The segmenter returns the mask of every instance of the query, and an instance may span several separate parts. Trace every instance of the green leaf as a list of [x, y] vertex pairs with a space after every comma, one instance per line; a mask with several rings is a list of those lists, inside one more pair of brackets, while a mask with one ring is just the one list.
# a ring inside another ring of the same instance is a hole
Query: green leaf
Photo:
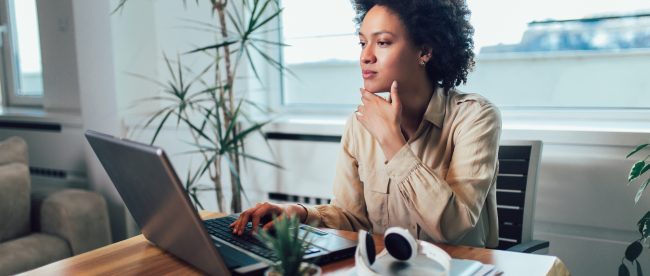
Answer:
[[192, 192], [189, 192], [189, 194], [192, 198], [194, 202], [198, 205], [201, 210], [203, 210], [205, 209], [199, 200], [196, 194], [196, 190], [194, 188]]
[[641, 171], [640, 171], [639, 175], [643, 175], [644, 173], [650, 169], [650, 163], [648, 163], [648, 165], [647, 163]]
[[241, 183], [241, 179], [239, 174], [234, 164], [230, 159], [228, 155], [226, 154], [227, 155], [223, 155], [224, 159], [224, 160], [227, 164], [229, 168], [231, 173], [235, 176], [235, 185], [236, 183], [238, 189], [242, 194], [245, 197], [243, 198], [247, 201], [251, 201], [248, 198], [246, 193]]
[[229, 11], [226, 12], [227, 16], [231, 22], [232, 26], [234, 26], [238, 33], [241, 34], [242, 34], [242, 30], [240, 26], [233, 16], [231, 12]]
[[250, 38], [251, 41], [259, 42], [276, 46], [288, 47], [292, 46], [291, 45], [280, 42], [275, 41], [271, 41], [262, 39], [254, 38]]
[[[191, 186], [193, 186], [195, 185], [197, 180], [202, 176], [200, 168], [198, 169], [197, 169], [193, 176], [192, 176], [190, 180]], [[188, 171], [189, 173], [189, 170]]]
[[184, 187], [186, 191], [188, 191], [192, 183], [191, 178], [191, 161], [188, 167], [187, 174]]
[[247, 154], [238, 152], [238, 155], [245, 157], [245, 158], [254, 160], [280, 169], [284, 169], [285, 168], [280, 165], [263, 159]]
[[126, 73], [126, 74], [137, 78], [144, 79], [165, 88], [167, 87], [167, 85], [153, 78], [143, 75], [137, 73], [127, 72]]
[[[191, 83], [193, 83], [197, 81], [202, 81], [202, 77], [211, 69], [214, 64], [212, 63], [209, 64], [197, 74], [196, 75], [190, 82]], [[192, 68], [187, 68], [186, 70], [191, 73], [193, 73], [191, 69]]]
[[207, 151], [213, 152], [217, 150], [214, 148], [204, 148], [206, 149], [191, 150], [180, 152], [173, 155], [175, 155], [179, 156], [191, 154], [205, 153]]
[[619, 265], [619, 270], [618, 275], [621, 276], [630, 276], [630, 273], [628, 269], [625, 265], [624, 263], [621, 263], [620, 267]]
[[254, 59], [251, 57], [250, 52], [251, 51], [246, 48], [244, 48], [243, 51], [246, 54], [250, 67], [253, 71], [255, 76], [258, 81], [258, 82], [262, 83], [262, 80], [258, 72], [254, 62]]
[[272, 113], [273, 111], [273, 110], [267, 107], [266, 108], [261, 105], [260, 105], [253, 101], [249, 100], [245, 100], [245, 103], [248, 104], [254, 108], [258, 111], [262, 113]]
[[154, 134], [150, 143], [150, 144], [154, 144], [155, 141], [159, 134], [165, 123], [169, 117], [173, 112], [173, 110], [169, 110], [166, 114], [162, 120], [159, 124]]
[[218, 28], [211, 23], [206, 22], [198, 20], [192, 19], [179, 19], [179, 20], [190, 23], [195, 24], [204, 28], [207, 29], [211, 30], [211, 32], [214, 32], [219, 31]]
[[649, 178], [642, 184], [640, 186], [636, 194], [635, 199], [635, 204], [637, 204], [641, 197], [644, 191], [650, 182], [650, 178]]
[[198, 134], [205, 139], [209, 141], [212, 141], [212, 139], [206, 134], [197, 127], [187, 119], [182, 117], [178, 117], [182, 120], [191, 128]]
[[638, 177], [645, 166], [645, 161], [641, 160], [641, 161], [636, 162], [631, 169], [628, 178], [628, 183], [630, 182]]
[[195, 49], [185, 53], [186, 54], [200, 52], [212, 49], [217, 49], [234, 44], [238, 42], [238, 41], [234, 40], [236, 41], [227, 41], [220, 43], [212, 45], [199, 48]]
[[258, 24], [254, 27], [253, 27], [252, 31], [254, 31], [263, 26], [269, 22], [276, 17], [278, 17], [281, 13], [283, 10], [284, 9], [279, 9], [279, 10], [275, 12], [275, 13], [271, 15], [262, 22]]
[[631, 262], [632, 262], [637, 259], [642, 251], [643, 247], [639, 241], [636, 241], [632, 243], [626, 248], [625, 254], [625, 258]]
[[[234, 130], [234, 129], [238, 122], [237, 118], [242, 106], [243, 102], [244, 101], [240, 101], [238, 104], [229, 124], [225, 134], [224, 137], [229, 137]], [[232, 140], [224, 146], [226, 146], [232, 142], [233, 141], [235, 141], [235, 139]]]
[[303, 275], [299, 273], [300, 267], [305, 251], [309, 245], [310, 239], [308, 239], [308, 231], [304, 231], [302, 235], [299, 233], [300, 227], [298, 219], [295, 215], [277, 217], [273, 214], [273, 223], [275, 234], [271, 235], [266, 230], [260, 229], [257, 236], [274, 251], [279, 260], [273, 267], [284, 275]]
[[252, 10], [250, 14], [252, 16], [250, 16], [248, 24], [249, 28], [251, 27], [249, 26], [253, 26], [255, 25], [255, 21], [257, 17], [258, 16], [256, 16], [259, 5], [259, 1], [258, 0], [254, 0], [253, 2], [253, 6]]
[[637, 152], [643, 149], [649, 145], [650, 145], [650, 144], [643, 144], [639, 145], [626, 156], [626, 158], [628, 158]]
[[126, 108], [130, 109], [134, 108], [139, 105], [145, 103], [158, 101], [162, 102], [169, 101], [174, 102], [176, 99], [170, 97], [160, 96], [153, 96], [155, 97], [150, 97], [137, 99], [132, 101], [132, 103]]
[[116, 7], [111, 13], [112, 14], [116, 13], [117, 11], [122, 9], [126, 3], [128, 1], [126, 0], [120, 0], [120, 1]]
[[239, 12], [238, 11], [234, 13], [234, 14], [236, 18], [236, 23], [234, 19], [232, 19], [232, 13], [228, 12], [229, 17], [230, 17], [233, 22], [233, 25], [237, 27], [235, 28], [239, 30], [240, 34], [242, 33], [241, 29], [242, 30], [244, 25], [244, 21]]
[[180, 94], [181, 98], [183, 98], [185, 90], [185, 86], [184, 85], [182, 65], [181, 63], [180, 56], [177, 55], [177, 66], [178, 74], [179, 81], [178, 79]]
[[207, 160], [205, 162], [203, 166], [202, 167], [200, 175], [204, 175], [206, 171], [209, 171], [216, 159], [220, 157], [219, 156], [218, 154], [215, 154]]
[[176, 76], [174, 73], [174, 70], [171, 64], [171, 62], [165, 53], [163, 53], [163, 57], [166, 65], [170, 74], [171, 74], [172, 78], [172, 79], [175, 83], [177, 81]]
[[281, 63], [271, 57], [263, 51], [260, 49], [254, 44], [250, 44], [257, 52], [260, 56], [262, 56], [267, 63], [275, 68], [280, 71], [283, 71], [288, 73], [295, 78], [299, 77], [291, 70], [287, 68]]
[[156, 111], [153, 115], [152, 114], [144, 125], [143, 128], [147, 128], [152, 122], [164, 113], [168, 111], [173, 110], [173, 106], [169, 106], [162, 108], [163, 109]]
[[[224, 139], [222, 133], [222, 125], [219, 112], [220, 102], [215, 102], [214, 112], [210, 109], [201, 106], [199, 112], [201, 112], [211, 124], [214, 129], [216, 129], [217, 135], [217, 143], [213, 143], [216, 145], [220, 145], [218, 146], [221, 147], [223, 139]], [[211, 115], [214, 120], [215, 121], [209, 120]]]
[[637, 224], [639, 232], [641, 235], [643, 239], [647, 239], [650, 235], [650, 211], [648, 211], [638, 222]]
[[191, 142], [186, 142], [187, 144], [195, 147], [199, 149], [198, 151], [203, 152], [214, 152], [218, 151], [218, 149], [214, 147], [202, 145], [202, 144]]
[[239, 133], [230, 141], [229, 142], [227, 146], [231, 145], [246, 138], [250, 133], [259, 129], [260, 129], [270, 122], [271, 121], [265, 121], [267, 122], [257, 123], [243, 131]]

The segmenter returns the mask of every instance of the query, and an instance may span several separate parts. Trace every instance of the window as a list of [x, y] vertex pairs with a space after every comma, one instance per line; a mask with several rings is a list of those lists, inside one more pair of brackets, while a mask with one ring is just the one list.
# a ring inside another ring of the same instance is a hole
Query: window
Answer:
[[8, 102], [4, 104], [13, 106], [22, 105], [42, 105], [43, 85], [42, 68], [36, 4], [36, 0], [4, 0], [2, 3], [2, 58], [2, 68], [5, 76], [2, 80], [2, 90], [3, 98]]
[[[650, 109], [650, 78], [646, 78], [647, 66], [650, 62], [650, 2], [643, 0], [602, 1], [584, 0], [503, 0], [489, 1], [469, 0], [468, 4], [472, 12], [471, 21], [475, 28], [476, 67], [460, 91], [481, 93], [502, 108], [525, 108]], [[349, 0], [283, 0], [282, 4], [284, 8], [282, 29], [284, 42], [292, 46], [283, 48], [284, 65], [296, 74], [297, 78], [285, 75], [283, 79], [282, 104], [287, 109], [349, 109], [358, 103], [357, 87], [362, 86], [358, 63], [359, 46], [354, 23], [354, 12]]]
[[[603, 1], [572, 0], [568, 1], [552, 0], [531, 0], [525, 1], [503, 0], [487, 3], [483, 1], [471, 0], [467, 3], [472, 11], [472, 22], [474, 26], [477, 57], [477, 66], [462, 90], [481, 93], [500, 106], [505, 108], [618, 109], [650, 109], [650, 81], [646, 76], [646, 68], [650, 61], [650, 2], [641, 0]], [[502, 12], [506, 8], [516, 12]]]
[[314, 106], [337, 107], [354, 104], [358, 101], [358, 94], [354, 88], [362, 86], [361, 74], [358, 68], [358, 38], [353, 20], [355, 15], [349, 0], [283, 0], [282, 26], [283, 42], [292, 46], [284, 47], [283, 59], [286, 67], [295, 73], [296, 77], [285, 74], [282, 101], [284, 106], [296, 108]]

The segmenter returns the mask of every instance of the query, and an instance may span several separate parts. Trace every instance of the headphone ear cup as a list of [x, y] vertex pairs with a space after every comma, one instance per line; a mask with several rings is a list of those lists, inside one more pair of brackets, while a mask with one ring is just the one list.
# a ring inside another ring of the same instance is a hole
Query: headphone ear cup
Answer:
[[360, 230], [358, 233], [358, 244], [355, 255], [356, 255], [357, 267], [362, 268], [364, 273], [368, 273], [372, 274], [372, 271], [370, 267], [375, 261], [376, 257], [375, 245], [371, 234], [364, 230]]
[[376, 251], [374, 241], [371, 234], [367, 232], [366, 231], [365, 240], [365, 244], [366, 248], [365, 249], [368, 259], [369, 265], [371, 265], [375, 262], [376, 256]]
[[417, 256], [418, 252], [417, 243], [415, 239], [406, 229], [398, 227], [391, 227], [385, 232], [384, 239], [384, 244], [386, 249], [391, 256], [396, 259], [402, 261], [409, 261], [413, 259]]

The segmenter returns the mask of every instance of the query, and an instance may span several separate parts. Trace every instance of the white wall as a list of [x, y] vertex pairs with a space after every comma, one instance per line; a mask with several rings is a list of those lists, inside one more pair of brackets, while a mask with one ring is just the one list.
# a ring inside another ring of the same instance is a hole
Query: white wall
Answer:
[[44, 97], [43, 104], [45, 109], [49, 111], [55, 111], [80, 112], [80, 104], [79, 95], [77, 61], [77, 47], [75, 44], [75, 30], [71, 0], [37, 0], [37, 7], [41, 48], [41, 53], [43, 64], [43, 81]]
[[[95, 2], [80, 0], [72, 0], [74, 28], [75, 33], [73, 46], [76, 48], [75, 55], [77, 61], [78, 71], [79, 101], [84, 130], [90, 129], [119, 136], [120, 132], [114, 73], [115, 69], [112, 51], [113, 47], [112, 43], [110, 14], [112, 7], [108, 1]], [[127, 236], [127, 220], [128, 214], [125, 209], [122, 200], [90, 147], [84, 142], [90, 187], [94, 190], [101, 192], [107, 200], [114, 239], [119, 241]]]

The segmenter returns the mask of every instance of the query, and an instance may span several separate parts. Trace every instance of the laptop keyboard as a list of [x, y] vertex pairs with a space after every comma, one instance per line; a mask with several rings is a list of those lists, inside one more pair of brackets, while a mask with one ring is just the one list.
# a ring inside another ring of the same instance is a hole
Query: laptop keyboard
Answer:
[[[245, 231], [246, 234], [240, 236], [232, 233], [232, 229], [228, 226], [236, 220], [236, 218], [230, 216], [220, 218], [205, 220], [204, 224], [209, 234], [213, 235], [223, 240], [239, 247], [262, 257], [274, 261], [274, 262], [279, 260], [275, 255], [272, 249], [268, 248], [265, 244], [249, 233], [253, 225], [249, 222], [247, 225]], [[315, 247], [311, 246], [305, 251], [305, 255], [320, 252], [321, 250]]]

